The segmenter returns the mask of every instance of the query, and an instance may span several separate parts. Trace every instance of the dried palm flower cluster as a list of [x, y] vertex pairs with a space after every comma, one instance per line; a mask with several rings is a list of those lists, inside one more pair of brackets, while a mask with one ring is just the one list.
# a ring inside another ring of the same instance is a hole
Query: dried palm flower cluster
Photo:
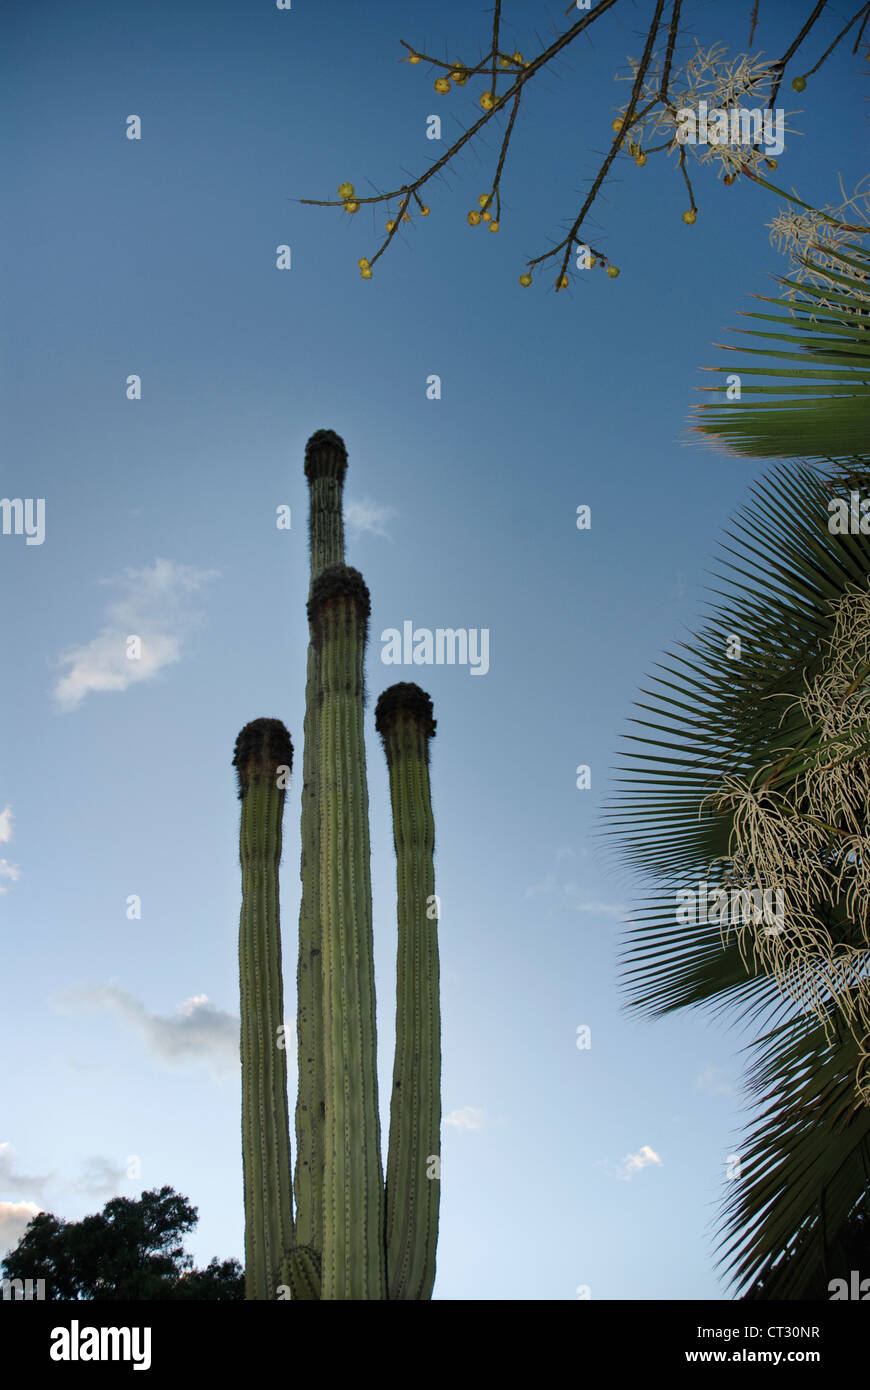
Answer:
[[781, 890], [784, 904], [783, 929], [773, 931], [757, 911], [748, 917], [739, 944], [744, 961], [775, 975], [782, 991], [828, 1023], [832, 999], [862, 1048], [856, 1089], [864, 1102], [870, 1105], [870, 589], [852, 587], [833, 604], [834, 626], [820, 671], [810, 680], [805, 676], [806, 691], [796, 702], [809, 728], [803, 738], [772, 766], [764, 767], [750, 779], [726, 776], [713, 800], [717, 808], [734, 816], [729, 847], [731, 880], [757, 894]]

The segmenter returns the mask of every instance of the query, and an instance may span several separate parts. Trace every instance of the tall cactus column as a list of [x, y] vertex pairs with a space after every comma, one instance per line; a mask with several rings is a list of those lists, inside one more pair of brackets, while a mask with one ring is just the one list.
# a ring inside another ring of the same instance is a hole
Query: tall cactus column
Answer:
[[359, 571], [337, 564], [324, 570], [313, 583], [307, 611], [317, 652], [320, 690], [319, 730], [320, 874], [325, 1095], [324, 1233], [321, 1299], [326, 1300], [385, 1300], [384, 1196], [377, 1091], [375, 1006], [367, 778], [363, 735], [364, 657], [370, 601], [368, 591]]
[[397, 862], [398, 918], [396, 1035], [386, 1186], [386, 1230], [388, 1297], [392, 1300], [430, 1299], [434, 1282], [440, 1191], [441, 1058], [440, 1045], [439, 960], [434, 873], [434, 828], [429, 779], [429, 742], [436, 728], [430, 697], [415, 684], [399, 683], [381, 694], [376, 707], [376, 727], [381, 736], [388, 764]]
[[[304, 733], [301, 829], [301, 865], [302, 893], [300, 910], [297, 975], [297, 1003], [298, 1087], [295, 1120], [297, 1147], [295, 1179], [297, 1241], [322, 1256], [325, 1095], [322, 1055], [323, 1008], [320, 903], [320, 814], [318, 790], [319, 690], [317, 647], [309, 638]], [[342, 439], [331, 430], [321, 430], [310, 436], [305, 451], [305, 473], [309, 486], [310, 581], [312, 585], [324, 568], [344, 561], [342, 496], [348, 456]]]
[[[241, 802], [240, 856], [242, 877], [242, 901], [239, 938], [241, 1012], [242, 1136], [245, 1205], [246, 1298], [262, 1300], [275, 1298], [283, 1258], [293, 1242], [292, 1190], [286, 1064], [283, 1034], [283, 1002], [278, 883], [286, 778], [293, 763], [291, 738], [281, 720], [260, 718], [246, 725], [237, 737], [234, 758]], [[279, 768], [289, 769], [279, 785]]]

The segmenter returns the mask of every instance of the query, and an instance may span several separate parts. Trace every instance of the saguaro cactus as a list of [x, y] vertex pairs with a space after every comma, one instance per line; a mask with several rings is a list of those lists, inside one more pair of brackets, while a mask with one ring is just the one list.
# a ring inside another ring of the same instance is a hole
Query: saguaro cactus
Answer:
[[430, 698], [416, 684], [398, 683], [383, 693], [376, 706], [376, 727], [381, 736], [389, 770], [398, 880], [398, 924], [396, 1036], [386, 1188], [386, 1231], [389, 1296], [392, 1301], [430, 1299], [435, 1273], [435, 1253], [439, 1208], [440, 1148], [440, 1065], [439, 955], [437, 937], [438, 902], [434, 892], [434, 830], [429, 779], [429, 741], [436, 729]]
[[243, 1158], [246, 1221], [246, 1297], [260, 1300], [275, 1297], [281, 1263], [293, 1239], [293, 1223], [285, 1050], [283, 1040], [283, 989], [279, 919], [278, 867], [281, 859], [284, 789], [292, 764], [293, 750], [289, 734], [280, 720], [259, 718], [244, 727], [237, 738], [234, 756], [242, 805], [240, 837], [242, 900], [239, 940], [241, 1010], [242, 1110]]
[[[325, 1094], [323, 1053], [320, 867], [319, 736], [320, 701], [318, 649], [313, 637], [309, 640], [304, 735], [301, 829], [301, 865], [302, 893], [300, 910], [297, 979], [298, 1088], [296, 1110], [297, 1157], [295, 1180], [297, 1239], [322, 1255]], [[322, 430], [310, 437], [305, 452], [305, 471], [310, 493], [309, 528], [311, 585], [326, 567], [344, 562], [342, 495], [347, 459], [344, 443], [334, 432]]]
[[248, 1298], [290, 1297], [295, 1300], [429, 1299], [433, 1288], [440, 1185], [440, 1048], [439, 967], [433, 869], [434, 833], [429, 784], [429, 741], [435, 729], [430, 698], [415, 685], [394, 685], [378, 702], [376, 721], [388, 759], [398, 875], [397, 1031], [386, 1186], [380, 1148], [367, 782], [363, 731], [365, 642], [371, 602], [361, 574], [345, 565], [341, 501], [347, 458], [342, 440], [331, 431], [318, 431], [308, 442], [304, 464], [310, 490], [311, 573], [302, 802], [302, 887], [297, 978], [299, 1087], [296, 1111], [297, 1155], [294, 1214], [287, 1113], [285, 1053], [277, 1041], [283, 1003], [277, 881], [284, 788], [278, 769], [293, 759], [289, 736], [279, 720], [256, 720], [241, 732], [235, 749], [242, 801], [242, 924], [240, 933], [242, 1116]]

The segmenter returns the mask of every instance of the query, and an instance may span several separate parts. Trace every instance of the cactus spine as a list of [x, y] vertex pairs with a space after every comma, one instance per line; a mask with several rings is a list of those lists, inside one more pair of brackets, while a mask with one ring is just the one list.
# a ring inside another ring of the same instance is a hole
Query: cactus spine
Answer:
[[439, 959], [434, 881], [434, 829], [429, 778], [429, 741], [435, 731], [431, 700], [416, 684], [399, 683], [382, 693], [376, 708], [376, 727], [381, 736], [388, 764], [397, 865], [398, 917], [396, 1036], [386, 1183], [386, 1230], [388, 1283], [390, 1300], [429, 1300], [434, 1282], [440, 1187], [440, 1065]]
[[311, 573], [302, 804], [302, 888], [297, 976], [299, 1088], [296, 1110], [297, 1154], [294, 1215], [284, 1052], [277, 1042], [283, 1007], [277, 885], [285, 784], [277, 772], [293, 760], [289, 736], [279, 720], [255, 720], [238, 735], [235, 758], [242, 801], [241, 851], [243, 900], [240, 930], [242, 1106], [247, 1298], [309, 1300], [429, 1299], [434, 1281], [438, 1212], [440, 1130], [440, 1036], [437, 925], [427, 907], [434, 902], [433, 831], [427, 752], [435, 727], [430, 699], [415, 685], [397, 685], [381, 697], [376, 715], [389, 766], [398, 880], [397, 1037], [385, 1188], [380, 1145], [367, 784], [363, 726], [365, 648], [370, 602], [362, 575], [345, 565], [341, 498], [347, 458], [342, 440], [330, 431], [317, 431], [306, 447], [305, 469], [310, 489]]
[[[304, 734], [301, 830], [301, 864], [302, 896], [300, 905], [297, 981], [298, 1092], [295, 1118], [297, 1153], [295, 1176], [297, 1240], [323, 1256], [323, 1202], [325, 1087], [323, 1064], [323, 1007], [320, 884], [320, 809], [318, 785], [318, 762], [320, 701], [317, 646], [309, 635]], [[309, 439], [305, 452], [305, 472], [310, 492], [309, 529], [311, 585], [326, 567], [344, 562], [342, 495], [347, 457], [342, 439], [331, 431], [318, 431]]]
[[[243, 1168], [245, 1197], [246, 1295], [249, 1299], [274, 1299], [283, 1258], [293, 1239], [293, 1220], [286, 1068], [283, 1032], [283, 1002], [278, 883], [286, 777], [292, 767], [292, 745], [286, 729], [279, 719], [258, 719], [244, 727], [236, 742], [234, 758], [241, 802], [240, 855], [242, 875], [242, 904], [239, 936], [241, 1023]], [[287, 775], [279, 777], [279, 768], [287, 768]]]

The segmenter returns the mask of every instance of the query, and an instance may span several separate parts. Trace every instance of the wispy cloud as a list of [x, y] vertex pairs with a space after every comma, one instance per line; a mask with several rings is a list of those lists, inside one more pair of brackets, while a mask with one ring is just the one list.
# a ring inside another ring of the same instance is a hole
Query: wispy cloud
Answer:
[[345, 519], [355, 537], [368, 533], [375, 536], [390, 539], [386, 524], [397, 515], [396, 509], [391, 506], [377, 503], [367, 498], [357, 501], [347, 501], [345, 508]]
[[[619, 920], [625, 919], [626, 909], [624, 904], [588, 899], [579, 886], [572, 882], [560, 882], [556, 874], [551, 873], [526, 888], [524, 894], [524, 898], [549, 897], [561, 898], [564, 905], [571, 911], [610, 917]], [[560, 858], [565, 857], [560, 851]]]
[[485, 1123], [485, 1115], [482, 1109], [467, 1106], [453, 1111], [444, 1117], [443, 1124], [467, 1131], [474, 1131], [481, 1130]]
[[651, 1165], [662, 1166], [662, 1160], [649, 1145], [643, 1145], [637, 1153], [626, 1155], [617, 1165], [613, 1166], [604, 1161], [597, 1164], [609, 1175], [624, 1181], [630, 1181], [634, 1174]]
[[12, 882], [17, 882], [21, 876], [20, 868], [16, 865], [10, 863], [4, 858], [0, 860], [0, 896], [8, 892], [6, 884], [2, 880], [7, 879]]
[[87, 1161], [83, 1176], [69, 1185], [77, 1191], [91, 1197], [109, 1197], [116, 1194], [120, 1186], [127, 1178], [126, 1167], [115, 1163], [101, 1156], [92, 1156]]
[[148, 1011], [143, 1003], [114, 983], [100, 986], [68, 990], [59, 998], [58, 1003], [112, 1009], [125, 1027], [139, 1034], [151, 1055], [173, 1071], [188, 1061], [206, 1061], [218, 1081], [232, 1073], [239, 1065], [239, 1017], [215, 1007], [204, 994], [194, 996], [182, 1003], [175, 1015], [163, 1016]]
[[11, 805], [7, 805], [0, 814], [0, 843], [8, 843], [12, 838], [12, 822], [14, 817]]
[[696, 1079], [696, 1089], [715, 1095], [735, 1095], [735, 1088], [721, 1078], [723, 1074], [711, 1065], [707, 1065]]
[[26, 1201], [14, 1203], [0, 1200], [0, 1256], [5, 1255], [17, 1246], [31, 1219], [43, 1209], [32, 1202]]
[[[218, 575], [216, 570], [203, 571], [159, 557], [149, 566], [139, 569], [127, 568], [121, 576], [99, 582], [118, 588], [120, 595], [106, 606], [103, 625], [97, 635], [88, 642], [71, 648], [61, 655], [58, 665], [69, 668], [55, 685], [54, 696], [61, 710], [75, 709], [90, 692], [123, 691], [133, 684], [155, 678], [161, 670], [180, 659], [186, 638], [198, 619], [193, 598], [205, 583]], [[137, 635], [142, 643], [140, 657], [128, 657], [127, 638]]]
[[16, 1172], [14, 1165], [14, 1152], [9, 1142], [1, 1142], [0, 1147], [0, 1190], [13, 1195], [25, 1195], [30, 1198], [35, 1196], [43, 1198], [45, 1186], [52, 1181], [55, 1175], [53, 1173], [38, 1175]]

